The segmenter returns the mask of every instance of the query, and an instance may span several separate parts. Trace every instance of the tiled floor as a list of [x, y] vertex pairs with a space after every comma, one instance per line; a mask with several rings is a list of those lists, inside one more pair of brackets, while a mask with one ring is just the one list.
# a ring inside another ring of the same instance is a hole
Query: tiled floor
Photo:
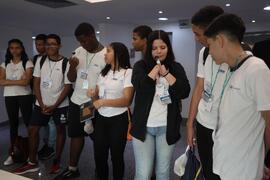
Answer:
[[[77, 180], [94, 180], [94, 160], [93, 153], [92, 142], [90, 138], [86, 138], [86, 142], [80, 159], [79, 168], [81, 175]], [[5, 171], [10, 171], [20, 165], [18, 164], [7, 167], [3, 166], [3, 162], [7, 157], [7, 151], [9, 143], [9, 131], [8, 127], [1, 127], [0, 130], [0, 169], [7, 170]], [[124, 180], [134, 180], [135, 165], [132, 146], [132, 142], [128, 142], [125, 151], [125, 159], [126, 167]], [[49, 180], [53, 179], [56, 175], [49, 175], [48, 170], [53, 160], [48, 160], [46, 161], [41, 161], [39, 162], [41, 169], [39, 173], [30, 173], [23, 175], [26, 177], [37, 180], [37, 179], [44, 180]], [[185, 137], [186, 131], [184, 126], [181, 130], [182, 138], [178, 142], [176, 146], [172, 161], [171, 180], [179, 180], [180, 178], [176, 176], [173, 172], [173, 165], [176, 158], [184, 152], [186, 147], [185, 141]], [[68, 162], [69, 142], [67, 140], [62, 159], [62, 165], [64, 169]], [[21, 133], [25, 135], [26, 134], [24, 128], [20, 126], [21, 130]], [[111, 171], [111, 164], [110, 169]]]

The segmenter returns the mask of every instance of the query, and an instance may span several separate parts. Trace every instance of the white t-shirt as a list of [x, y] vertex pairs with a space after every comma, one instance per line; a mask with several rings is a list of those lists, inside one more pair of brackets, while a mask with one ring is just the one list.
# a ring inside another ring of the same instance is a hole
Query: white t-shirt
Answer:
[[203, 64], [203, 53], [205, 48], [202, 48], [199, 54], [199, 58], [198, 67], [197, 77], [205, 79], [204, 80], [204, 91], [211, 83], [213, 97], [212, 100], [212, 106], [210, 111], [207, 106], [208, 106], [206, 101], [202, 98], [201, 99], [198, 106], [198, 111], [197, 116], [196, 118], [198, 122], [207, 128], [212, 129], [216, 128], [217, 116], [217, 111], [220, 98], [221, 94], [222, 86], [226, 76], [226, 74], [228, 70], [228, 65], [223, 63], [222, 65], [217, 65], [213, 60], [211, 55], [208, 55], [204, 65]]
[[[40, 89], [42, 100], [44, 105], [49, 106], [54, 105], [60, 96], [60, 95], [64, 89], [64, 85], [67, 84], [71, 84], [67, 77], [67, 73], [69, 69], [69, 64], [68, 62], [66, 68], [64, 76], [62, 70], [62, 66], [63, 60], [64, 58], [59, 61], [56, 62], [51, 60], [47, 57], [43, 64], [41, 70], [40, 67], [40, 62], [41, 58], [38, 58], [35, 67], [34, 71], [33, 76], [36, 77], [40, 78]], [[69, 106], [69, 101], [67, 96], [64, 101], [57, 107], [59, 108]], [[39, 106], [39, 104], [37, 100], [36, 101], [35, 105]]]
[[260, 59], [256, 57], [251, 57], [244, 62], [232, 75], [227, 85], [223, 95], [220, 107], [220, 118], [218, 122], [218, 130], [213, 133], [214, 144], [213, 149], [213, 171], [225, 180], [260, 180], [262, 176], [264, 161], [264, 136], [265, 122], [261, 115], [261, 111], [270, 110], [270, 71], [264, 62]]
[[[13, 80], [20, 80], [23, 74], [25, 73], [25, 69], [26, 69], [31, 68], [33, 68], [33, 64], [31, 60], [28, 60], [26, 63], [25, 68], [23, 66], [22, 61], [16, 64], [15, 64], [11, 61], [6, 66], [4, 61], [1, 65], [1, 67], [6, 70], [6, 79]], [[12, 86], [5, 86], [4, 89], [4, 95], [5, 97], [10, 96], [17, 96], [28, 95], [32, 94], [32, 89], [31, 91], [30, 85], [24, 86], [19, 86], [16, 85]]]
[[[131, 87], [133, 87], [132, 82], [131, 84], [132, 69], [122, 69], [119, 71], [115, 71], [115, 74], [111, 69], [108, 73], [104, 78], [100, 73], [97, 83], [99, 90], [99, 96], [100, 98], [109, 99], [114, 99], [121, 98], [123, 95], [124, 88]], [[115, 116], [123, 113], [127, 111], [127, 107], [102, 107], [98, 109], [98, 111], [102, 116], [109, 117]]]
[[158, 84], [162, 84], [163, 88], [166, 90], [170, 89], [169, 88], [169, 84], [165, 77], [160, 77], [158, 81], [160, 82], [158, 83], [156, 83], [156, 89], [154, 98], [152, 104], [149, 114], [146, 127], [156, 127], [167, 126], [167, 105], [162, 103], [161, 102], [158, 90]]
[[105, 63], [104, 56], [106, 52], [106, 48], [105, 48], [100, 51], [96, 53], [90, 53], [82, 47], [80, 47], [75, 50], [75, 55], [73, 55], [79, 59], [79, 63], [76, 69], [77, 71], [77, 79], [76, 79], [74, 91], [72, 96], [71, 99], [72, 102], [78, 105], [80, 105], [88, 101], [90, 101], [90, 99], [87, 95], [87, 89], [83, 89], [84, 79], [81, 78], [81, 74], [84, 70], [87, 74], [88, 72], [87, 78], [88, 84], [88, 88], [94, 88], [96, 87], [97, 79], [101, 71], [105, 66]]

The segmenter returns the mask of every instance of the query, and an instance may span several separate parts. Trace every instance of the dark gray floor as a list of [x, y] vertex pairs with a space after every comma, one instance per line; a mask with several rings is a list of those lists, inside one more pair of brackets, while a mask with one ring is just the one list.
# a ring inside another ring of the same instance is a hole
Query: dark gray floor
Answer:
[[[93, 153], [92, 142], [90, 138], [86, 138], [85, 146], [80, 159], [79, 168], [81, 175], [77, 180], [94, 180], [94, 160]], [[8, 127], [0, 127], [0, 169], [7, 170], [5, 171], [10, 171], [19, 166], [19, 164], [14, 165], [6, 167], [2, 165], [4, 161], [7, 157], [7, 152], [9, 144], [9, 131]], [[132, 146], [132, 142], [128, 142], [125, 151], [125, 159], [126, 167], [124, 180], [130, 180], [134, 179], [135, 165]], [[28, 173], [23, 176], [33, 179], [48, 180], [54, 179], [55, 175], [50, 175], [48, 172], [51, 166], [52, 160], [48, 160], [46, 161], [40, 161], [39, 164], [41, 168], [40, 173], [41, 174], [39, 177], [38, 173]], [[173, 172], [173, 166], [175, 159], [185, 151], [186, 145], [185, 140], [186, 130], [183, 126], [181, 130], [182, 138], [178, 142], [176, 146], [175, 151], [173, 155], [171, 171], [171, 180], [179, 180], [180, 178], [176, 176]], [[67, 140], [62, 158], [62, 168], [65, 168], [68, 162], [69, 140]], [[26, 133], [24, 127], [20, 127], [21, 134], [25, 135]], [[111, 172], [111, 164], [110, 166], [110, 174]]]

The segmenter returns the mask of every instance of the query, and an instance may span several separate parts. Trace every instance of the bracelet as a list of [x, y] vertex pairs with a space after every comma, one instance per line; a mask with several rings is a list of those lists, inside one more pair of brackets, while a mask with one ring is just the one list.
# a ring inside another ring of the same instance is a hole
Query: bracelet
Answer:
[[169, 74], [169, 70], [165, 75], [162, 76], [165, 77]]

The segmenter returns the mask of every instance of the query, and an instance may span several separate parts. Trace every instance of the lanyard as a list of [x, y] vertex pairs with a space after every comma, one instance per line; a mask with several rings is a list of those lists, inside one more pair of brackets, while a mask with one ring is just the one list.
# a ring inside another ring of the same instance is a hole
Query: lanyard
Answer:
[[86, 53], [86, 60], [87, 64], [87, 68], [88, 70], [92, 62], [94, 57], [95, 57], [96, 53], [94, 53], [90, 59], [89, 61], [88, 55], [89, 57], [89, 53], [87, 51]]
[[219, 65], [219, 68], [217, 72], [213, 83], [213, 59], [212, 62], [211, 69], [212, 67], [211, 76], [211, 89], [210, 94], [212, 94], [214, 87], [216, 83], [217, 77], [220, 70], [221, 65]]
[[49, 76], [51, 79], [52, 73], [58, 61], [56, 62], [55, 63], [53, 67], [51, 67], [51, 60], [49, 60], [49, 62], [50, 74]]
[[219, 118], [220, 120], [219, 116], [220, 118], [220, 107], [223, 96], [227, 85], [228, 85], [228, 83], [232, 76], [233, 72], [232, 73], [229, 69], [226, 74], [225, 80], [223, 85], [222, 88], [220, 99], [218, 107], [218, 115], [217, 120], [216, 131], [218, 130]]

